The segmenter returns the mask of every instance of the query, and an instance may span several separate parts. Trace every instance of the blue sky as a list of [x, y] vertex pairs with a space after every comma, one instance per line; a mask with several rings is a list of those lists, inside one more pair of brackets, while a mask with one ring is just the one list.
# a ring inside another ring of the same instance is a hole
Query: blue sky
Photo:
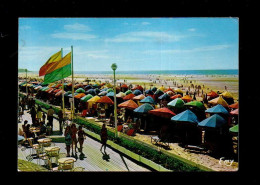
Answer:
[[238, 19], [234, 18], [19, 18], [19, 42], [18, 67], [34, 71], [38, 71], [51, 55], [63, 48], [64, 57], [70, 50], [73, 45], [73, 56], [74, 71], [111, 71], [111, 63], [117, 63], [119, 71], [138, 70], [184, 70], [207, 69], [238, 69]]

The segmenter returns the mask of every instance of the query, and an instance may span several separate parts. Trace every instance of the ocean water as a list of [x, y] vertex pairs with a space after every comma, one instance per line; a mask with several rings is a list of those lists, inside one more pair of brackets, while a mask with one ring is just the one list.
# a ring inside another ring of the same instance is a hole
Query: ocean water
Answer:
[[[228, 69], [226, 70], [158, 70], [140, 71], [116, 71], [116, 74], [137, 74], [150, 75], [154, 74], [155, 75], [238, 75], [238, 69]], [[78, 74], [113, 74], [113, 73], [112, 69], [111, 71], [76, 71], [73, 73]]]

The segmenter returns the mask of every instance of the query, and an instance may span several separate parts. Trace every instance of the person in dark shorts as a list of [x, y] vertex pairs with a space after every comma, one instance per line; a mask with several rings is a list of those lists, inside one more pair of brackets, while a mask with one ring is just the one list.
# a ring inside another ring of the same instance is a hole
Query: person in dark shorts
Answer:
[[83, 152], [82, 152], [84, 140], [86, 138], [84, 137], [88, 135], [82, 130], [82, 126], [79, 126], [78, 130], [79, 128], [78, 133], [78, 140], [80, 147], [80, 151], [81, 155]]
[[103, 124], [101, 131], [101, 134], [100, 134], [102, 146], [101, 146], [100, 150], [102, 153], [102, 149], [104, 145], [104, 152], [106, 153], [105, 151], [106, 147], [106, 143], [108, 138], [106, 124]]

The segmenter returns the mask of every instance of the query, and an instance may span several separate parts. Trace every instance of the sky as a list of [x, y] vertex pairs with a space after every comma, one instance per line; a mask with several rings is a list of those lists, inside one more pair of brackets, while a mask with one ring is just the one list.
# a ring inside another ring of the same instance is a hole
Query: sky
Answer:
[[119, 71], [154, 70], [179, 70], [234, 69], [238, 69], [238, 49], [239, 20], [236, 18], [19, 18], [18, 43], [18, 68], [27, 69], [31, 71], [39, 71], [40, 67], [47, 61], [49, 57], [63, 48], [63, 57], [71, 51], [71, 46], [73, 46], [73, 61], [74, 71], [111, 71], [111, 63], [116, 63]]

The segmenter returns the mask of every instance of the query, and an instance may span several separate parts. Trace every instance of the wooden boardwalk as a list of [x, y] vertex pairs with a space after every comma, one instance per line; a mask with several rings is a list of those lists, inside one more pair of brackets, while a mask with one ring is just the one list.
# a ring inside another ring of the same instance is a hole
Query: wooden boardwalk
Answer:
[[[108, 147], [106, 148], [106, 152], [109, 156], [110, 158], [108, 161], [103, 159], [103, 155], [100, 150], [101, 144], [101, 143], [91, 138], [87, 137], [83, 145], [83, 153], [85, 154], [86, 158], [83, 159], [85, 160], [76, 159], [78, 160], [74, 163], [74, 167], [81, 167], [85, 168], [85, 171], [91, 171], [95, 172], [99, 171], [128, 172], [134, 171], [137, 172], [146, 172], [150, 171], [150, 170], [140, 165], [120, 154]], [[31, 148], [27, 148], [27, 149], [23, 151], [18, 146], [18, 158], [20, 159], [27, 160], [26, 158], [30, 153]], [[23, 119], [22, 123], [18, 123], [18, 128], [20, 128], [26, 118], [31, 125], [31, 118], [30, 114], [26, 113], [23, 115]], [[66, 153], [65, 144], [66, 143], [55, 143], [55, 145], [60, 147], [60, 153]], [[59, 129], [59, 124], [58, 122], [55, 118], [53, 122], [54, 124], [54, 131]], [[37, 159], [33, 159], [31, 162], [35, 163], [40, 162], [41, 166], [45, 162], [41, 160], [37, 161]], [[80, 152], [76, 154], [79, 156]], [[54, 158], [53, 161], [55, 161]]]

